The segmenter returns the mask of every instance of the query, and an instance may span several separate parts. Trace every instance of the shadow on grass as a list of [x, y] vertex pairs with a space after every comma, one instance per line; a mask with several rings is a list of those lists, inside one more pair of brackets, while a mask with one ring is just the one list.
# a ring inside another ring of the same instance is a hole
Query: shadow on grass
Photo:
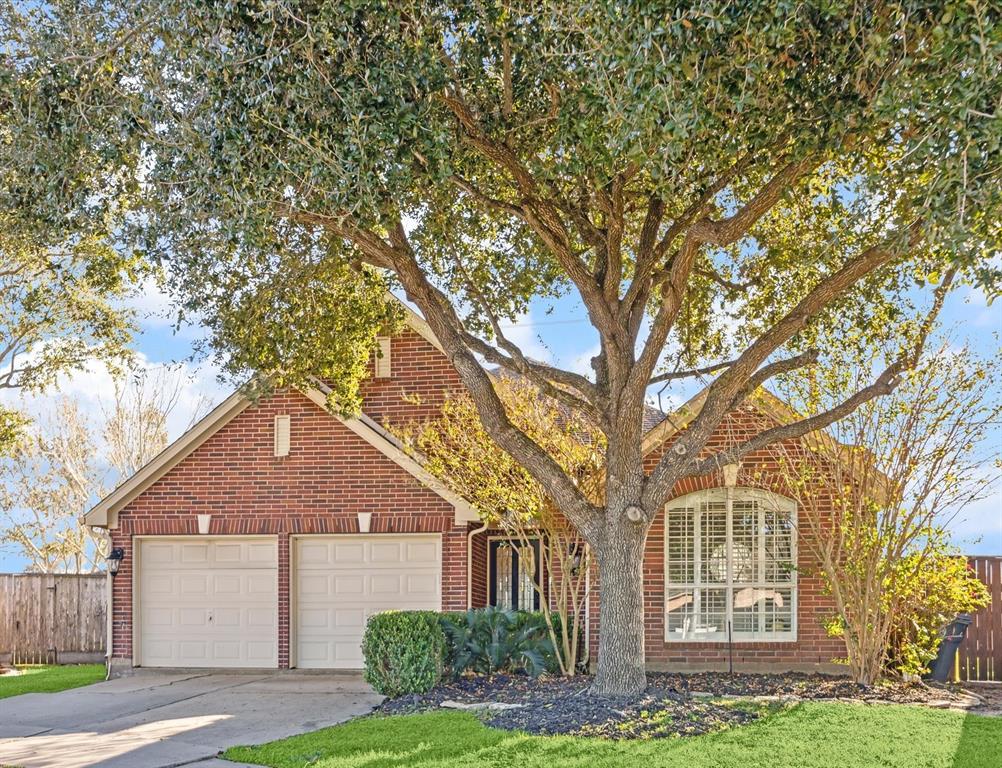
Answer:
[[755, 722], [701, 736], [672, 739], [609, 741], [600, 738], [538, 737], [486, 728], [472, 714], [446, 711], [414, 715], [361, 718], [342, 725], [254, 747], [232, 748], [225, 755], [227, 759], [282, 768], [533, 768], [758, 768], [966, 768], [1002, 768], [1002, 720], [909, 706], [820, 703], [772, 709]]
[[962, 724], [959, 738], [953, 760], [952, 768], [1000, 768], [1002, 764], [1002, 739], [1000, 739], [1000, 724], [1002, 724], [1002, 717], [993, 718], [982, 716], [967, 715]]

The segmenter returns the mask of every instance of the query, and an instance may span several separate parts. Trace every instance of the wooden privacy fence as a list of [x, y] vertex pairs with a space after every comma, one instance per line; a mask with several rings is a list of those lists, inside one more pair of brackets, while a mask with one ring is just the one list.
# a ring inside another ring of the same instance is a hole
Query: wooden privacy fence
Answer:
[[1002, 556], [971, 556], [968, 561], [980, 580], [988, 586], [992, 601], [990, 605], [975, 614], [964, 641], [959, 648], [957, 662], [960, 679], [974, 681], [1002, 681]]
[[102, 574], [85, 575], [67, 574], [0, 574], [0, 661], [25, 664], [38, 663], [73, 663], [102, 660], [105, 652], [106, 638], [106, 577]]

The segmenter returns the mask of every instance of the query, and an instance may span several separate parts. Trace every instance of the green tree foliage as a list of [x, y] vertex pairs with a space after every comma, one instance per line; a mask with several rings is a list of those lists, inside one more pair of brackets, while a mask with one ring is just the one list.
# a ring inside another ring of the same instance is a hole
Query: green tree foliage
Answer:
[[[121, 225], [120, 187], [136, 185], [131, 166], [118, 154], [124, 146], [107, 146], [109, 123], [119, 119], [100, 107], [121, 84], [119, 72], [105, 60], [85, 68], [86, 52], [74, 52], [73, 40], [79, 39], [91, 44], [107, 30], [107, 19], [87, 13], [58, 15], [59, 23], [34, 26], [28, 19], [41, 20], [46, 6], [36, 6], [29, 12], [8, 1], [0, 2], [0, 350], [0, 389], [41, 390], [52, 385], [59, 374], [78, 369], [93, 359], [117, 364], [126, 359], [133, 329], [132, 315], [121, 303], [143, 274], [138, 258], [123, 255], [113, 247], [115, 225]], [[22, 418], [8, 409], [0, 409], [0, 453], [12, 447]], [[38, 59], [28, 54], [38, 47], [48, 52]]]
[[991, 603], [988, 587], [975, 575], [965, 557], [941, 540], [930, 543], [926, 552], [914, 553], [903, 559], [900, 568], [903, 577], [899, 581], [900, 605], [896, 614], [896, 625], [892, 631], [887, 664], [894, 672], [904, 675], [921, 675], [929, 671], [929, 666], [936, 657], [944, 628], [960, 613], [974, 613]]
[[[376, 330], [396, 320], [383, 299], [385, 287], [400, 287], [417, 304], [455, 365], [490, 436], [540, 483], [596, 551], [606, 608], [602, 625], [597, 691], [632, 692], [644, 684], [640, 555], [648, 527], [679, 478], [716, 469], [755, 447], [821, 427], [893, 387], [913, 360], [892, 353], [882, 374], [831, 410], [718, 456], [699, 457], [706, 440], [732, 406], [776, 373], [824, 362], [821, 340], [865, 348], [877, 342], [914, 343], [917, 286], [970, 279], [996, 290], [1000, 274], [988, 257], [999, 250], [1002, 31], [996, 2], [723, 2], [677, 3], [634, 1], [241, 0], [61, 1], [24, 5], [4, 77], [40, 73], [37, 105], [24, 134], [42, 173], [30, 178], [39, 217], [114, 198], [125, 241], [165, 261], [184, 315], [196, 313], [212, 327], [214, 347], [233, 372], [264, 371], [291, 385], [319, 376], [334, 382], [333, 406], [352, 411]], [[594, 504], [545, 448], [511, 424], [484, 364], [502, 366], [592, 421], [607, 438], [605, 505]], [[503, 331], [531, 302], [571, 294], [584, 304], [600, 343], [589, 377], [528, 359]], [[668, 384], [706, 365], [718, 373], [700, 414], [648, 478], [639, 473], [643, 400], [652, 381]], [[97, 148], [98, 177], [60, 160], [80, 147]]]

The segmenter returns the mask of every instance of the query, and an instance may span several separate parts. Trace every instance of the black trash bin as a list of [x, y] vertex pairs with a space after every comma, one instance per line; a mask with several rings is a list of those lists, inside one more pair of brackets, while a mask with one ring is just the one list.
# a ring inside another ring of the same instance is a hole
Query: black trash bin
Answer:
[[968, 628], [972, 621], [971, 615], [966, 613], [960, 613], [946, 629], [940, 644], [937, 656], [932, 665], [931, 680], [938, 682], [947, 682], [954, 667], [956, 654], [960, 645], [964, 639]]

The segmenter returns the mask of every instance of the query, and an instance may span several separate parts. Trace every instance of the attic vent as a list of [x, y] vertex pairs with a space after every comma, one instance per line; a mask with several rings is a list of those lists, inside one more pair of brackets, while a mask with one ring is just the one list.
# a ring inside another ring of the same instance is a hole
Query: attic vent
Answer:
[[376, 356], [375, 367], [375, 374], [377, 378], [391, 378], [392, 374], [391, 357], [391, 338], [387, 336], [377, 337], [378, 349]]
[[274, 422], [274, 456], [279, 457], [288, 456], [290, 452], [291, 430], [291, 417], [288, 415], [276, 415]]

